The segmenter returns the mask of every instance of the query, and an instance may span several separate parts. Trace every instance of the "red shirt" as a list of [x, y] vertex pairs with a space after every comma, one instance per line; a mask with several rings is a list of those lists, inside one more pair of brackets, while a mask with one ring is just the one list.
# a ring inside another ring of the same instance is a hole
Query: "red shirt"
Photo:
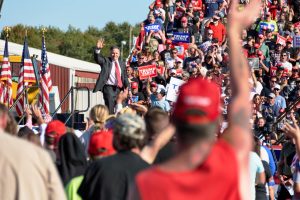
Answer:
[[213, 31], [213, 38], [217, 38], [219, 42], [219, 44], [222, 44], [223, 40], [224, 36], [225, 38], [226, 33], [226, 29], [224, 25], [220, 22], [218, 22], [218, 25], [213, 24], [215, 23], [210, 23], [208, 27], [210, 29]]
[[186, 8], [188, 8], [188, 7], [191, 2], [194, 9], [194, 11], [198, 11], [202, 10], [203, 4], [202, 5], [202, 0], [187, 0], [186, 4]]
[[136, 178], [136, 184], [140, 194], [140, 198], [143, 200], [197, 200], [201, 199], [206, 200], [237, 200], [241, 199], [239, 192], [238, 169], [238, 165], [236, 155], [233, 149], [227, 142], [222, 139], [219, 139], [214, 146], [207, 159], [199, 167], [192, 171], [180, 172], [171, 172], [163, 171], [158, 167], [153, 167], [140, 173]]

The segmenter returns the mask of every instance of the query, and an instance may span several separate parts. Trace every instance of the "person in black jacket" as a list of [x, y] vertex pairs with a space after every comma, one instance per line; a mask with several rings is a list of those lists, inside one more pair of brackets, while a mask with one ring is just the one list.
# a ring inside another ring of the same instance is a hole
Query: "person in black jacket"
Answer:
[[117, 152], [116, 154], [98, 160], [91, 164], [85, 173], [84, 178], [80, 187], [77, 193], [85, 200], [99, 200], [97, 199], [109, 200], [126, 199], [129, 188], [134, 179], [136, 174], [150, 165], [140, 157], [141, 151], [145, 144], [146, 140], [146, 127], [142, 118], [136, 115], [128, 114], [124, 114], [116, 119], [113, 132], [113, 145]]
[[93, 92], [102, 91], [105, 104], [108, 108], [110, 114], [114, 114], [114, 110], [116, 102], [116, 98], [118, 94], [119, 94], [121, 90], [127, 90], [129, 84], [127, 76], [125, 64], [119, 59], [120, 55], [120, 49], [116, 46], [112, 46], [110, 50], [111, 50], [111, 57], [105, 57], [101, 54], [101, 50], [104, 46], [104, 39], [99, 39], [97, 43], [96, 48], [94, 52], [94, 56], [95, 62], [101, 66], [101, 70]]

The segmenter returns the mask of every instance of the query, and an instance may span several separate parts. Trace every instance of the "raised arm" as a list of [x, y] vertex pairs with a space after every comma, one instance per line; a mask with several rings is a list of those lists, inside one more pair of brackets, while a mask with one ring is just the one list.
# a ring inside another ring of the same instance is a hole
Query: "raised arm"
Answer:
[[233, 97], [229, 109], [228, 124], [228, 128], [222, 137], [229, 142], [236, 152], [239, 169], [240, 194], [242, 195], [242, 199], [249, 199], [249, 192], [247, 186], [249, 183], [249, 174], [248, 169], [249, 157], [249, 153], [252, 148], [252, 135], [249, 121], [251, 116], [251, 105], [249, 101], [249, 96], [250, 90], [248, 80], [250, 76], [248, 64], [244, 55], [240, 41], [242, 30], [250, 26], [258, 15], [260, 10], [261, 5], [260, 0], [253, 0], [241, 11], [238, 10], [238, 0], [233, 0], [231, 4], [228, 23], [230, 26], [228, 29], [230, 56], [230, 68], [231, 84], [233, 93]]
[[94, 59], [96, 63], [102, 66], [103, 66], [104, 62], [105, 62], [105, 58], [102, 56], [101, 51], [101, 50], [104, 46], [105, 45], [104, 40], [105, 39], [101, 38], [97, 41], [96, 48], [94, 51]]
[[174, 126], [170, 125], [169, 125], [160, 133], [148, 144], [142, 149], [141, 156], [144, 160], [150, 164], [152, 164], [154, 161], [160, 149], [161, 149], [170, 141], [173, 136], [175, 132], [175, 130]]

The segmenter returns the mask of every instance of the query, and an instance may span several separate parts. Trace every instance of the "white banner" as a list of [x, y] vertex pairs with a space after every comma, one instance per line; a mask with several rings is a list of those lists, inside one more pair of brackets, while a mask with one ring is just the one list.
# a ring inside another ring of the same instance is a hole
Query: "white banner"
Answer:
[[171, 102], [175, 102], [177, 101], [178, 93], [179, 95], [179, 90], [180, 86], [184, 84], [186, 82], [182, 80], [177, 78], [172, 77], [170, 81], [166, 97], [166, 100], [173, 101]]

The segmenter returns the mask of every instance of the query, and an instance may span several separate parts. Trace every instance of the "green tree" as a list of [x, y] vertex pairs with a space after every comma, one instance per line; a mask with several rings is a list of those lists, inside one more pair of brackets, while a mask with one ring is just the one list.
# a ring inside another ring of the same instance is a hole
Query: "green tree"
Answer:
[[[116, 46], [121, 47], [121, 41], [125, 41], [128, 43], [124, 46], [123, 51], [124, 59], [128, 56], [129, 50], [129, 39], [130, 27], [132, 27], [132, 34], [137, 36], [139, 32], [139, 25], [132, 26], [126, 22], [119, 24], [112, 22], [108, 22], [103, 29], [99, 29], [96, 27], [90, 26], [87, 30], [83, 32], [79, 29], [72, 26], [69, 26], [67, 31], [63, 31], [56, 27], [50, 26], [46, 27], [47, 31], [45, 34], [46, 40], [47, 51], [91, 62], [93, 62], [93, 49], [97, 41], [100, 37], [104, 38], [106, 46], [102, 52], [105, 56], [109, 56], [109, 46]], [[41, 26], [39, 27], [25, 26], [21, 24], [16, 24], [18, 25], [13, 26], [9, 39], [9, 41], [20, 44], [23, 44], [26, 30], [27, 30], [28, 42], [29, 46], [40, 49], [41, 47], [41, 37], [42, 35], [41, 30]], [[2, 30], [1, 35], [1, 39], [5, 38], [4, 32]]]

